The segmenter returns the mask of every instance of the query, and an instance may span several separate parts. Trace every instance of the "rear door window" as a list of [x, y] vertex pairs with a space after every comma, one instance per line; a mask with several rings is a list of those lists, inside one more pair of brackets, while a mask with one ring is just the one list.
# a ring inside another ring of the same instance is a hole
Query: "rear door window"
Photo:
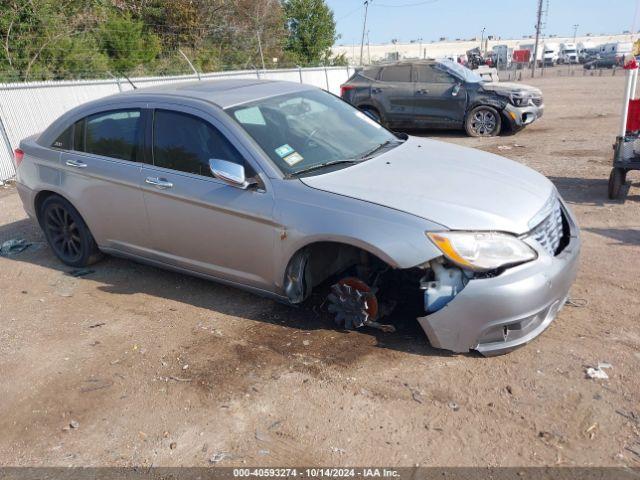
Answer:
[[84, 150], [89, 153], [130, 161], [136, 161], [138, 156], [141, 125], [141, 111], [137, 109], [104, 112], [86, 117], [84, 137], [85, 143]]
[[381, 80], [387, 82], [411, 82], [411, 65], [398, 65], [400, 66], [385, 67], [382, 72], [381, 76]]
[[[230, 161], [247, 167], [242, 157], [233, 145], [214, 127], [203, 119], [186, 113], [167, 110], [157, 109], [154, 114], [153, 143], [153, 153], [154, 165], [182, 172], [212, 177], [209, 165], [209, 159], [220, 159]], [[246, 112], [246, 120], [252, 123], [261, 124], [263, 120], [259, 112]]]

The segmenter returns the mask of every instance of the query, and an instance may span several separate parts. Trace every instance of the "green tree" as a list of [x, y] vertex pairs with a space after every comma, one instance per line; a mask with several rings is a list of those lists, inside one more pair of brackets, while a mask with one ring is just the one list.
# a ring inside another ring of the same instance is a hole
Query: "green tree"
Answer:
[[[12, 81], [37, 79], [54, 77], [60, 62], [66, 61], [62, 53], [72, 46], [75, 58], [87, 51], [85, 47], [78, 44], [75, 38], [83, 29], [88, 20], [83, 2], [79, 0], [6, 0], [0, 3], [0, 34], [2, 45], [0, 52], [0, 77]], [[92, 67], [91, 54], [86, 54], [83, 63], [83, 70]]]
[[331, 64], [331, 48], [337, 38], [333, 13], [324, 0], [284, 0], [283, 4], [286, 20], [286, 25], [288, 36], [284, 49], [295, 58], [302, 65], [316, 65], [320, 63]]
[[127, 73], [142, 65], [148, 64], [155, 60], [161, 51], [160, 41], [155, 34], [145, 31], [145, 27], [142, 21], [131, 18], [129, 13], [121, 14], [114, 12], [109, 12], [106, 20], [100, 26], [96, 33], [98, 43], [102, 51], [108, 56], [111, 67], [115, 72]]

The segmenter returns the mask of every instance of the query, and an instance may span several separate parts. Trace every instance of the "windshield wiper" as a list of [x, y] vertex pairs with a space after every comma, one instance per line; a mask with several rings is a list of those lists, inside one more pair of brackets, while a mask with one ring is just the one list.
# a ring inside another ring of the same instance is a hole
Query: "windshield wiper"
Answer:
[[304, 168], [298, 171], [287, 174], [285, 178], [290, 178], [294, 176], [297, 176], [301, 174], [321, 169], [335, 165], [339, 164], [348, 163], [359, 163], [359, 160], [349, 159], [344, 159], [340, 160], [332, 161], [314, 165]]
[[364, 160], [368, 159], [374, 155], [374, 154], [383, 149], [394, 142], [394, 140], [386, 140], [386, 141], [378, 145], [372, 149], [367, 152], [366, 152], [359, 157], [359, 159]]

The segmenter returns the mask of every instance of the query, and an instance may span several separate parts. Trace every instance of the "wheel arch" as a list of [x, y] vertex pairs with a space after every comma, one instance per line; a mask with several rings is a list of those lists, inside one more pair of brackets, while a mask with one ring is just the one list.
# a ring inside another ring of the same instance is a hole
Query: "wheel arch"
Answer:
[[392, 268], [398, 268], [397, 263], [390, 257], [372, 245], [353, 239], [324, 239], [318, 238], [309, 241], [297, 248], [289, 257], [283, 273], [282, 283], [285, 296], [293, 304], [301, 303], [308, 297], [314, 287], [321, 283], [331, 276], [360, 263], [374, 263], [378, 262]]
[[67, 201], [76, 208], [71, 201], [59, 192], [53, 190], [47, 189], [43, 189], [36, 193], [33, 203], [34, 203], [34, 209], [38, 222], [42, 227], [41, 210], [43, 204], [46, 199], [52, 196], [59, 196]]

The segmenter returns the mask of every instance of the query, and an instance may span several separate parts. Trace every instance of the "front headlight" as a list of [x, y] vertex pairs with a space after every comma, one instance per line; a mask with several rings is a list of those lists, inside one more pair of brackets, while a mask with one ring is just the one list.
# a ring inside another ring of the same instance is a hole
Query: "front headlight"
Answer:
[[451, 231], [449, 232], [426, 232], [427, 237], [441, 250], [445, 257], [460, 267], [476, 271], [488, 271], [502, 267], [511, 266], [537, 259], [537, 253], [528, 245], [521, 240], [512, 235], [495, 232], [473, 232]]
[[513, 105], [518, 107], [527, 106], [529, 102], [530, 98], [529, 95], [520, 93], [515, 93], [510, 96], [510, 100]]

